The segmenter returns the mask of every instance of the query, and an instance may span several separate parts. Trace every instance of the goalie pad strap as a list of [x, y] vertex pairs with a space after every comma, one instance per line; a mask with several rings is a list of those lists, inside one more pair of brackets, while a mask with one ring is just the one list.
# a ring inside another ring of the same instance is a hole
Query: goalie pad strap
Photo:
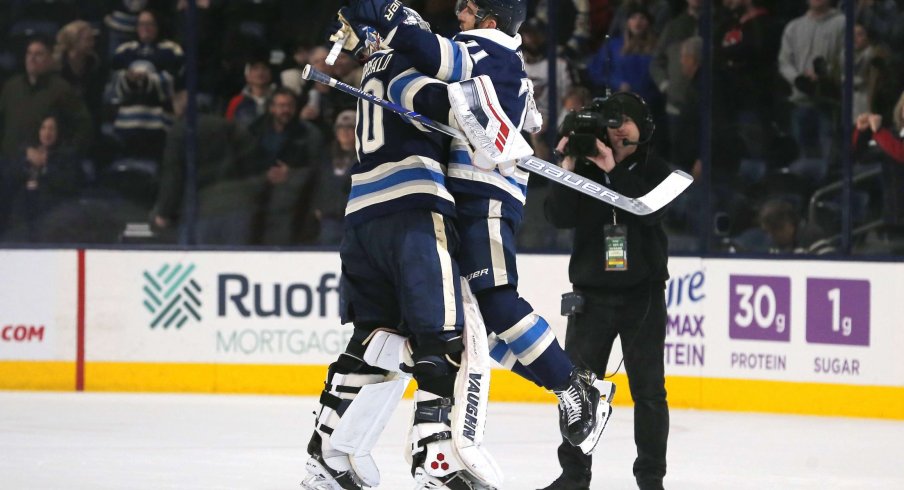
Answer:
[[447, 406], [451, 407], [455, 403], [454, 398], [438, 398], [436, 399], [417, 402], [418, 407], [424, 406], [425, 407], [434, 407]]
[[446, 398], [442, 398], [428, 402], [424, 402], [418, 403], [414, 415], [414, 424], [425, 423], [442, 423], [449, 425], [450, 416], [452, 409], [452, 399]]
[[464, 345], [461, 337], [456, 337], [444, 342], [438, 343], [437, 342], [420, 344], [415, 350], [415, 353], [418, 359], [420, 359], [431, 355], [441, 357], [448, 354], [455, 354], [464, 351]]
[[325, 425], [326, 424], [318, 424], [316, 429], [328, 435], [332, 434], [334, 430], [330, 427]]
[[439, 441], [448, 440], [452, 439], [452, 435], [450, 431], [441, 431], [428, 436], [423, 438], [418, 441], [417, 446], [422, 448], [428, 444], [434, 443]]
[[340, 393], [346, 393], [355, 394], [360, 392], [361, 387], [356, 387], [343, 385], [339, 385], [327, 384], [325, 390], [326, 391], [334, 391]]
[[342, 416], [345, 410], [350, 403], [350, 400], [344, 400], [330, 393], [323, 391], [319, 400], [320, 404], [333, 409], [338, 415]]

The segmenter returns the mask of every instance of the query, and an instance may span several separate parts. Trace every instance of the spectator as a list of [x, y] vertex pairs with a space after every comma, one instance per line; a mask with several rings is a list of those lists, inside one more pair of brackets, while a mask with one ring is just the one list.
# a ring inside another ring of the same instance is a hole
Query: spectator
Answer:
[[598, 93], [606, 89], [614, 91], [630, 91], [638, 94], [654, 107], [661, 98], [655, 83], [650, 74], [650, 67], [657, 41], [655, 33], [651, 29], [653, 17], [642, 5], [634, 5], [625, 10], [623, 18], [626, 24], [625, 28], [619, 30], [624, 34], [610, 40], [595, 56], [588, 67], [588, 73]]
[[[701, 90], [700, 86], [703, 40], [698, 35], [683, 41], [680, 52], [682, 75], [691, 81], [682, 97], [684, 101], [679, 114], [672, 163], [690, 173], [699, 181], [702, 176], [700, 112]], [[712, 128], [712, 143], [710, 201], [715, 214], [725, 213], [732, 224], [737, 221], [746, 204], [735, 188], [742, 144], [733, 125], [715, 121]], [[705, 220], [706, 214], [699, 211], [702, 207], [704, 186], [694, 185], [680, 197], [670, 211], [671, 216], [684, 222], [686, 229], [693, 234], [698, 235], [704, 232], [709, 223]]]
[[63, 143], [59, 118], [52, 115], [43, 118], [36, 136], [29, 138], [31, 142], [24, 150], [7, 176], [12, 185], [13, 193], [3, 198], [11, 198], [12, 204], [11, 220], [9, 230], [5, 237], [5, 241], [28, 242], [42, 241], [43, 231], [43, 220], [51, 211], [78, 194], [82, 180], [80, 161], [74, 148]]
[[[337, 114], [344, 110], [356, 108], [356, 99], [338, 90], [333, 89], [327, 84], [313, 83], [312, 89], [308, 92], [308, 99], [301, 111], [300, 117], [313, 123], [324, 132], [330, 129]], [[346, 53], [341, 53], [334, 65], [327, 65], [326, 60], [329, 50], [322, 46], [317, 46], [310, 53], [309, 62], [312, 67], [337, 79], [345, 80], [349, 84], [355, 86], [360, 85], [361, 77], [361, 67]]]
[[871, 112], [871, 101], [875, 85], [880, 82], [880, 64], [884, 64], [884, 60], [878, 58], [885, 56], [881, 48], [873, 45], [868, 31], [862, 24], [856, 23], [854, 29], [854, 69], [853, 92], [853, 104], [852, 113], [856, 116], [864, 113]]
[[171, 126], [173, 118], [172, 99], [182, 82], [184, 57], [180, 46], [172, 41], [159, 39], [159, 24], [157, 15], [147, 9], [139, 13], [137, 26], [138, 40], [125, 43], [118, 47], [112, 61], [112, 67], [115, 71], [115, 83], [116, 101], [118, 106], [114, 127], [123, 143], [123, 149], [129, 157], [146, 158], [159, 161], [167, 129]]
[[809, 9], [804, 15], [791, 21], [784, 30], [779, 55], [779, 67], [781, 75], [793, 87], [790, 99], [792, 105], [792, 132], [800, 147], [803, 158], [800, 162], [813, 170], [791, 168], [798, 173], [804, 172], [819, 181], [824, 175], [829, 149], [833, 147], [832, 138], [834, 127], [833, 111], [838, 103], [837, 83], [840, 79], [840, 60], [843, 48], [845, 19], [843, 13], [832, 7], [831, 0], [809, 0]]
[[[546, 50], [546, 27], [540, 20], [532, 19], [523, 25], [521, 29], [522, 43], [522, 51], [525, 63], [525, 72], [534, 85], [534, 97], [537, 107], [543, 118], [544, 126], [540, 132], [531, 135], [531, 142], [537, 156], [548, 160], [551, 153], [546, 141], [545, 136], [549, 121], [549, 94], [547, 90], [549, 83], [549, 63]], [[555, 71], [557, 75], [555, 105], [560, 106], [565, 94], [570, 90], [572, 83], [569, 73], [567, 63], [563, 58], [557, 56], [555, 62], [556, 66]]]
[[57, 39], [53, 55], [54, 61], [62, 76], [82, 98], [92, 115], [95, 126], [99, 125], [101, 118], [100, 111], [105, 82], [105, 76], [100, 58], [95, 50], [95, 30], [88, 22], [77, 20], [63, 26], [57, 34]]
[[904, 39], [904, 25], [902, 25], [902, 14], [899, 7], [894, 0], [857, 0], [856, 5], [856, 11], [855, 16], [857, 23], [863, 25], [868, 32], [871, 39], [875, 42], [899, 47]]
[[343, 233], [343, 224], [346, 205], [351, 186], [350, 170], [357, 160], [355, 128], [356, 122], [356, 113], [352, 110], [346, 110], [339, 114], [334, 125], [334, 140], [331, 146], [331, 159], [323, 161], [322, 168], [319, 173], [319, 181], [315, 206], [315, 216], [319, 222], [320, 228], [318, 243], [325, 246], [338, 245], [341, 241]]
[[774, 118], [775, 106], [773, 102], [776, 84], [777, 62], [780, 35], [779, 26], [770, 12], [763, 5], [765, 0], [734, 0], [731, 18], [721, 37], [721, 41], [716, 43], [714, 55], [721, 78], [716, 88], [723, 92], [718, 102], [726, 111], [731, 121], [753, 121], [757, 124], [766, 125]]
[[136, 34], [136, 28], [139, 13], [147, 7], [147, 0], [121, 0], [104, 19], [104, 23], [108, 29], [108, 42], [107, 55], [112, 56], [116, 49], [123, 44], [134, 39]]
[[[557, 25], [559, 36], [556, 44], [563, 47], [564, 55], [570, 59], [579, 58], [584, 55], [590, 35], [590, 0], [572, 0], [568, 1], [559, 1], [559, 18], [561, 22]], [[538, 0], [534, 14], [544, 25], [548, 25], [548, 11], [547, 0]]]
[[228, 121], [235, 121], [241, 128], [248, 128], [254, 121], [265, 113], [267, 101], [273, 93], [275, 86], [272, 82], [272, 72], [269, 63], [269, 56], [250, 60], [245, 66], [245, 78], [246, 84], [242, 92], [231, 99], [228, 105], [225, 116]]
[[672, 149], [679, 144], [676, 140], [679, 133], [678, 124], [684, 102], [683, 98], [687, 91], [687, 86], [691, 81], [682, 74], [681, 57], [681, 43], [685, 40], [696, 35], [698, 31], [698, 22], [703, 0], [687, 0], [687, 7], [682, 13], [667, 23], [658, 42], [650, 68], [651, 75], [661, 93], [665, 94], [668, 141], [668, 153], [671, 157]]
[[671, 10], [668, 0], [627, 0], [620, 4], [615, 13], [609, 28], [608, 35], [612, 38], [618, 38], [623, 36], [626, 28], [629, 12], [633, 9], [640, 8], [648, 12], [653, 20], [651, 22], [651, 30], [656, 36], [663, 32], [665, 26], [671, 17]]
[[[346, 110], [357, 110], [357, 99], [331, 87], [325, 94], [328, 100], [327, 106], [329, 110], [323, 113], [324, 118], [320, 122], [319, 126], [324, 133], [332, 132], [332, 125], [337, 115]], [[351, 86], [360, 87], [363, 74], [363, 66], [346, 52], [341, 52], [329, 72], [333, 77]], [[329, 88], [329, 86], [317, 83], [319, 86]]]
[[830, 239], [824, 239], [825, 234], [817, 225], [808, 223], [801, 218], [789, 202], [779, 199], [773, 199], [766, 202], [759, 211], [759, 223], [770, 239], [769, 254], [803, 253], [821, 255], [836, 251]]
[[698, 180], [701, 175], [700, 146], [700, 97], [699, 72], [702, 62], [702, 51], [703, 41], [698, 35], [681, 42], [680, 55], [681, 76], [689, 81], [680, 97], [683, 102], [679, 109], [678, 123], [672, 150], [672, 163], [689, 172]]
[[[307, 166], [316, 161], [316, 155], [320, 151], [323, 138], [320, 132], [308, 122], [297, 119], [297, 99], [293, 91], [283, 88], [276, 89], [268, 102], [268, 112], [252, 124], [250, 128], [258, 143], [259, 164], [263, 168], [284, 166], [288, 168], [298, 168]], [[278, 171], [273, 171], [274, 177], [282, 174]], [[271, 182], [276, 183], [280, 178]]]
[[268, 183], [262, 195], [258, 214], [252, 234], [253, 244], [286, 245], [300, 243], [310, 243], [316, 239], [317, 232], [312, 203], [317, 172], [322, 158], [323, 139], [320, 131], [312, 124], [297, 117], [297, 99], [291, 90], [282, 88], [275, 91], [269, 103], [268, 114], [258, 120], [249, 128], [257, 143], [255, 160], [257, 171], [265, 174]]
[[894, 109], [894, 124], [897, 135], [887, 128], [882, 126], [882, 116], [874, 113], [863, 113], [857, 116], [853, 138], [853, 147], [858, 150], [862, 150], [864, 145], [868, 143], [871, 138], [884, 153], [898, 163], [904, 164], [904, 93], [902, 93]]
[[[308, 94], [308, 99], [301, 110], [300, 117], [305, 120], [313, 122], [319, 126], [323, 126], [327, 120], [333, 120], [334, 110], [332, 103], [332, 91], [329, 85], [314, 83]], [[326, 64], [326, 59], [329, 53], [328, 49], [322, 46], [317, 46], [310, 51], [309, 58], [309, 64], [314, 68], [320, 71], [332, 75], [332, 67]]]
[[894, 108], [893, 116], [894, 126], [897, 135], [887, 128], [882, 126], [882, 115], [867, 113], [858, 116], [853, 136], [853, 148], [857, 157], [862, 158], [868, 146], [875, 143], [886, 157], [882, 162], [882, 177], [884, 206], [883, 207], [884, 219], [887, 224], [897, 225], [899, 230], [904, 229], [904, 92], [902, 92]]
[[[196, 161], [197, 166], [198, 214], [196, 230], [196, 242], [203, 245], [245, 245], [249, 243], [254, 210], [265, 183], [265, 177], [254, 165], [251, 158], [254, 148], [254, 142], [249, 133], [235, 123], [218, 116], [199, 114], [197, 124], [198, 151]], [[154, 227], [161, 230], [171, 228], [179, 221], [185, 182], [183, 175], [185, 164], [185, 119], [179, 119], [168, 133], [161, 168], [160, 191], [151, 214], [151, 220]]]
[[308, 94], [313, 88], [314, 82], [306, 80], [302, 77], [303, 68], [310, 62], [310, 57], [313, 50], [313, 46], [303, 43], [299, 43], [294, 46], [288, 68], [287, 66], [280, 74], [280, 85], [290, 89], [295, 93], [304, 108], [308, 99]]
[[91, 139], [91, 117], [83, 101], [67, 82], [57, 73], [52, 71], [53, 66], [50, 43], [41, 39], [33, 39], [27, 44], [25, 56], [25, 73], [16, 76], [7, 81], [0, 93], [0, 128], [2, 132], [2, 157], [10, 161], [16, 157], [22, 141], [28, 141], [30, 136], [36, 132], [44, 114], [54, 113], [59, 115], [63, 126], [73, 130], [72, 142], [78, 150], [86, 149]]
[[[347, 53], [342, 52], [337, 58], [333, 66], [333, 77], [349, 85], [356, 87], [360, 87], [363, 73], [363, 66], [357, 60]], [[351, 108], [355, 108], [355, 102], [346, 96], [344, 96], [342, 101], [351, 100], [353, 102], [344, 104]]]

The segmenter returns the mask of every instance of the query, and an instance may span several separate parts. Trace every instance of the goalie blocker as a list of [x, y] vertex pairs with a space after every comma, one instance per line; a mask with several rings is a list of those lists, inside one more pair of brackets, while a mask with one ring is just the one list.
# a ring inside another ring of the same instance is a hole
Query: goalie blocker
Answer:
[[[516, 162], [533, 154], [533, 150], [521, 134], [518, 125], [512, 123], [499, 103], [492, 81], [488, 76], [482, 75], [477, 77], [448, 85], [448, 93], [452, 114], [462, 132], [473, 148], [472, 163], [480, 169], [491, 170], [498, 168], [501, 175], [510, 176], [514, 171]], [[538, 131], [542, 123], [541, 117], [534, 107], [525, 111], [526, 126], [524, 130], [532, 133]], [[533, 90], [532, 83], [525, 79], [530, 94]]]

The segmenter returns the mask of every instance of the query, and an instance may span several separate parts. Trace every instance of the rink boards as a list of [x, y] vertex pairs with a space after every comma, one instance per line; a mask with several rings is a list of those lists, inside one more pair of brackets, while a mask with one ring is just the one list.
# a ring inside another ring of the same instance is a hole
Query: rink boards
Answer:
[[[328, 365], [342, 350], [351, 332], [339, 323], [339, 266], [338, 254], [325, 252], [65, 251], [0, 250], [0, 389], [318, 394]], [[669, 316], [665, 353], [669, 403], [677, 407], [904, 419], [904, 299], [904, 263], [671, 258], [667, 295]], [[520, 291], [550, 323], [563, 340], [565, 320], [559, 314], [560, 295], [569, 289], [566, 255], [523, 255], [519, 257]], [[552, 396], [507, 372], [495, 370], [491, 398], [508, 401], [552, 401]], [[630, 402], [623, 366], [613, 379], [621, 386], [616, 402]], [[616, 344], [608, 366], [614, 370], [622, 356]]]

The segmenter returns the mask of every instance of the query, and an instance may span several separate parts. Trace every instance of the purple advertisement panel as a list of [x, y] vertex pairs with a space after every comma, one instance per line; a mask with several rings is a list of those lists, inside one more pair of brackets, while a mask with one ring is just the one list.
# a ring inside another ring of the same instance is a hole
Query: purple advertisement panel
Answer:
[[729, 317], [729, 336], [733, 339], [744, 339], [788, 342], [790, 338], [790, 286], [791, 282], [789, 277], [758, 276], [731, 275], [729, 279], [730, 296]]
[[868, 346], [870, 342], [870, 282], [865, 280], [815, 279], [810, 277], [807, 281], [807, 303], [806, 338], [808, 343]]

